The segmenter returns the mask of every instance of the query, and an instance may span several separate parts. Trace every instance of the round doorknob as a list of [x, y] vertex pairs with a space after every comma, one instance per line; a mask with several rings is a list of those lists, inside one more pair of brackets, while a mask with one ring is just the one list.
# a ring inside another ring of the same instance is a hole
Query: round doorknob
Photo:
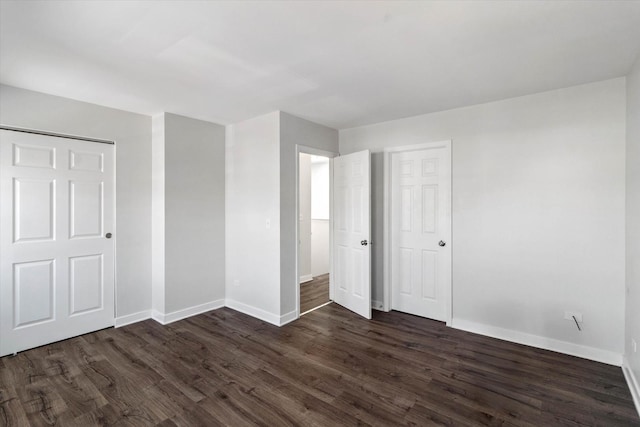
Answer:
[[361, 243], [362, 246], [366, 246], [368, 245], [368, 241], [366, 240], [362, 240]]
[[444, 247], [446, 244], [447, 243], [441, 240], [439, 242], [439, 246]]
[[112, 237], [112, 233], [106, 233], [105, 237], [108, 239], [110, 239]]

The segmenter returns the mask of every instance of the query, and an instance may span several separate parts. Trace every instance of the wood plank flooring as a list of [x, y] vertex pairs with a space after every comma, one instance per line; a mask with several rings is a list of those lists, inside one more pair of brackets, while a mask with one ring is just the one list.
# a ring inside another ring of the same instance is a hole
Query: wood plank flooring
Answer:
[[317, 307], [330, 301], [329, 296], [329, 274], [325, 274], [314, 278], [314, 279], [306, 283], [300, 284], [300, 314]]
[[374, 312], [373, 320], [367, 321], [335, 304], [327, 305], [280, 329], [229, 309], [221, 309], [163, 326], [150, 320], [120, 328], [103, 330], [0, 359], [0, 426], [85, 426], [100, 425], [135, 426], [249, 426], [425, 425], [614, 426], [640, 426], [620, 368], [446, 328], [442, 323], [395, 312], [387, 313]]

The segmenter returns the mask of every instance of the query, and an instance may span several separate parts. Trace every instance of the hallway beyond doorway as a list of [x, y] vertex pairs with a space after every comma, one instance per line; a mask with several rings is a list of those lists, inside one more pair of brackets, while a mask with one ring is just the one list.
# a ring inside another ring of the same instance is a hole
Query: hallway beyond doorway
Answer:
[[330, 301], [329, 294], [329, 273], [314, 277], [313, 280], [300, 284], [300, 311], [301, 315], [309, 311], [324, 305]]

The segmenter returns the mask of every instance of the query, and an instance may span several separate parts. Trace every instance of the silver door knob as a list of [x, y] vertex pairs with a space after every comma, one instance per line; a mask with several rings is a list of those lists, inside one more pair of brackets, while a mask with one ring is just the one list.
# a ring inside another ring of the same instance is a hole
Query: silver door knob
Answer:
[[108, 239], [110, 239], [112, 237], [112, 233], [106, 233], [105, 237]]
[[441, 240], [439, 242], [439, 246], [444, 247], [446, 244], [447, 243]]
[[368, 245], [368, 241], [366, 240], [362, 240], [361, 243], [362, 246], [366, 246]]

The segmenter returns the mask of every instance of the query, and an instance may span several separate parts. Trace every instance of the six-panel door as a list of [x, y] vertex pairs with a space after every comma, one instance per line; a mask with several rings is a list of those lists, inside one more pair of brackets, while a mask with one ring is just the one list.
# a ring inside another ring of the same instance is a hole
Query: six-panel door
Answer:
[[1, 356], [114, 325], [114, 240], [104, 236], [114, 232], [114, 145], [5, 130], [0, 130], [0, 350]]
[[370, 152], [366, 150], [334, 158], [334, 231], [333, 248], [334, 268], [333, 275], [334, 287], [333, 296], [335, 302], [369, 319], [371, 318], [371, 269], [370, 220], [371, 216], [370, 207]]
[[450, 166], [447, 149], [442, 148], [392, 153], [391, 170], [391, 251], [392, 309], [442, 321], [447, 321], [451, 275], [451, 254], [449, 242], [451, 234], [450, 191]]

